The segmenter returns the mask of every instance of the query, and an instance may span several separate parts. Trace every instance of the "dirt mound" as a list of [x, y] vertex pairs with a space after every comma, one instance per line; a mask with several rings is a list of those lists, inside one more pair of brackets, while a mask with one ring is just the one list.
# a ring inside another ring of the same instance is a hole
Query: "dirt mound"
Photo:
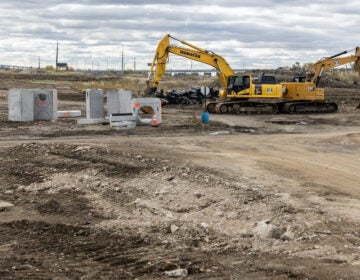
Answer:
[[[42, 143], [27, 143], [1, 150], [5, 161], [1, 168], [2, 198], [14, 205], [9, 211], [1, 212], [2, 220], [0, 227], [2, 254], [0, 258], [0, 276], [7, 279], [26, 278], [46, 279], [59, 277], [99, 279], [120, 279], [129, 278], [150, 279], [166, 277], [164, 273], [180, 268], [186, 271], [188, 279], [213, 279], [234, 277], [251, 279], [268, 278], [309, 277], [334, 279], [343, 274], [335, 264], [340, 264], [352, 278], [357, 276], [357, 270], [352, 266], [356, 261], [360, 237], [353, 229], [355, 225], [349, 221], [339, 221], [320, 200], [317, 205], [309, 204], [304, 208], [299, 199], [280, 192], [276, 184], [264, 186], [253, 178], [238, 174], [228, 176], [216, 170], [192, 165], [179, 159], [147, 156], [134, 146], [138, 153], [131, 153], [130, 148], [119, 149], [86, 145]], [[324, 193], [323, 197], [331, 201], [341, 199], [337, 193]], [[343, 249], [344, 241], [349, 247]], [[314, 199], [306, 192], [309, 200]]]
[[[115, 130], [104, 125], [76, 126], [76, 119], [21, 123], [7, 121], [6, 91], [0, 92], [0, 156], [2, 160], [0, 167], [0, 279], [165, 279], [177, 272], [188, 279], [360, 279], [359, 191], [357, 187], [359, 180], [359, 124], [358, 112], [351, 107], [360, 103], [356, 98], [358, 88], [325, 88], [330, 98], [340, 102], [341, 110], [338, 114], [316, 115], [252, 115], [246, 116], [212, 115], [210, 125], [204, 126], [200, 121], [201, 108], [194, 105], [163, 107], [163, 122], [160, 127], [139, 127], [130, 131]], [[69, 109], [78, 106], [84, 111], [84, 104], [76, 101], [77, 97], [69, 96], [66, 102], [60, 100], [59, 104]], [[64, 98], [71, 93], [71, 87], [61, 84]], [[7, 82], [0, 81], [0, 86], [8, 86]]]
[[332, 78], [328, 76], [325, 76], [320, 79], [319, 87], [340, 88], [360, 88], [359, 84], [355, 83], [351, 83], [347, 82], [337, 79]]

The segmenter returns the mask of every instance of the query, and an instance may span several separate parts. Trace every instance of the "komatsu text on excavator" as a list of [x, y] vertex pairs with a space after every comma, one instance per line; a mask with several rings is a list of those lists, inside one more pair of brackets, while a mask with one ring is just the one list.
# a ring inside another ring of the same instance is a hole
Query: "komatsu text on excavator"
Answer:
[[[198, 47], [184, 41], [179, 40], [167, 34], [159, 43], [154, 56], [148, 77], [146, 93], [150, 94], [155, 92], [161, 79], [165, 72], [167, 60], [170, 53], [213, 66], [217, 71], [218, 77], [223, 88], [219, 93], [219, 100], [208, 102], [206, 106], [207, 111], [211, 113], [234, 113], [236, 114], [245, 113], [326, 113], [336, 112], [338, 108], [336, 103], [325, 101], [324, 94], [324, 89], [316, 87], [323, 72], [344, 64], [354, 62], [357, 70], [360, 76], [360, 47], [356, 48], [355, 55], [344, 57], [338, 57], [348, 52], [343, 52], [333, 56], [322, 59], [315, 63], [308, 72], [306, 78], [302, 79], [298, 79], [291, 82], [276, 83], [275, 77], [270, 75], [260, 75], [260, 77], [253, 78], [250, 74], [236, 74], [223, 57], [215, 53]], [[170, 44], [170, 38], [178, 41], [187, 47], [178, 46]]]

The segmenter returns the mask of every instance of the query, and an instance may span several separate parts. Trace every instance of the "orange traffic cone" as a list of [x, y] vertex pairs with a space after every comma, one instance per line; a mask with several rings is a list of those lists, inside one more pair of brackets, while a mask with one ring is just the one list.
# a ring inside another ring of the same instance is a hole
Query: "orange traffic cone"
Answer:
[[159, 126], [158, 125], [156, 115], [155, 113], [154, 115], [151, 123], [153, 127]]

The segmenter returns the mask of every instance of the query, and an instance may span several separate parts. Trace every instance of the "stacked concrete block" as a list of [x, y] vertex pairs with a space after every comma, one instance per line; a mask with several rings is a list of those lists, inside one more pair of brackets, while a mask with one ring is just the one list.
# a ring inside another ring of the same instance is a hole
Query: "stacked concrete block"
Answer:
[[[158, 126], [162, 121], [162, 115], [161, 100], [158, 98], [141, 98], [131, 99], [132, 95], [131, 91], [117, 90], [107, 91], [107, 117], [104, 119], [104, 97], [103, 90], [99, 89], [88, 89], [86, 92], [86, 119], [81, 119], [77, 120], [78, 125], [95, 124], [106, 123], [110, 122], [111, 127], [123, 129], [134, 128], [136, 124]], [[141, 113], [147, 112], [149, 118]]]
[[111, 90], [107, 92], [107, 111], [110, 121], [110, 127], [121, 129], [126, 129], [135, 128], [136, 124], [136, 119], [132, 112], [131, 108], [131, 104], [132, 92], [123, 90]]
[[135, 128], [136, 126], [136, 120], [135, 116], [131, 113], [125, 113], [121, 114], [111, 114], [110, 117], [110, 127], [116, 128], [119, 129], [128, 129]]
[[8, 104], [9, 110], [9, 120], [14, 121], [26, 121], [49, 120], [55, 120], [57, 117], [57, 91], [55, 90], [22, 89], [10, 89], [9, 92]]
[[131, 91], [119, 90], [109, 90], [111, 91], [107, 91], [107, 113], [108, 115], [117, 114], [124, 114], [131, 113], [131, 103], [132, 93]]

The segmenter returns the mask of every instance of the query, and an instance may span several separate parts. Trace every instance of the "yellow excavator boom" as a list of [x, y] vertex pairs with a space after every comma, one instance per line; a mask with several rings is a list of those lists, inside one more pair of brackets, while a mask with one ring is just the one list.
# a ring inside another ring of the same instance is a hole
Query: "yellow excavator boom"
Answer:
[[324, 58], [313, 64], [310, 68], [307, 73], [307, 80], [316, 84], [317, 85], [322, 74], [327, 70], [346, 64], [354, 62], [355, 64], [355, 68], [358, 72], [359, 76], [360, 74], [360, 48], [356, 47], [354, 56], [352, 55], [345, 57], [338, 57], [349, 52], [345, 51], [337, 54], [330, 57]]
[[[156, 50], [152, 63], [149, 74], [147, 82], [148, 88], [148, 93], [153, 92], [157, 89], [159, 82], [164, 74], [166, 69], [166, 64], [170, 53], [203, 63], [209, 65], [213, 67], [217, 70], [217, 74], [222, 85], [225, 89], [227, 87], [227, 83], [228, 77], [234, 75], [234, 72], [224, 58], [212, 52], [195, 46], [185, 41], [179, 40], [167, 34], [159, 43]], [[178, 41], [187, 47], [178, 46], [170, 44], [170, 38]]]

